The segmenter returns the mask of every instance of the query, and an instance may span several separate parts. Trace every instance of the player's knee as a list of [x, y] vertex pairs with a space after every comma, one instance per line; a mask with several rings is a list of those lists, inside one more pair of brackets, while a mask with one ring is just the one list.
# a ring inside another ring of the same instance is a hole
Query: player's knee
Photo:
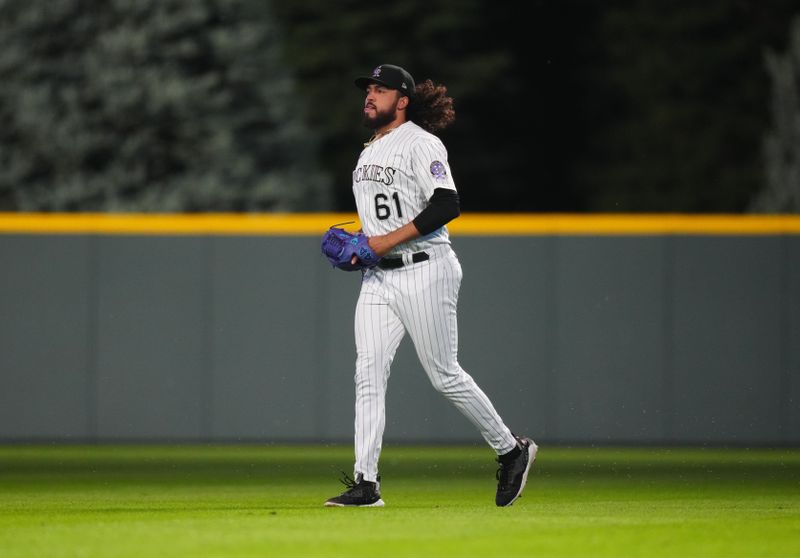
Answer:
[[366, 375], [362, 376], [356, 376], [356, 380], [355, 385], [357, 398], [367, 398], [369, 399], [381, 396], [385, 390], [385, 384], [373, 376], [371, 375]]
[[356, 375], [357, 377], [364, 372], [368, 372], [374, 370], [379, 370], [381, 366], [382, 355], [374, 352], [359, 352], [356, 361]]
[[386, 360], [377, 355], [359, 355], [356, 363], [355, 380], [356, 386], [376, 386], [385, 385], [388, 373]]
[[446, 395], [463, 391], [465, 385], [468, 378], [461, 370], [442, 370], [440, 371], [434, 371], [431, 375], [433, 387], [439, 392]]

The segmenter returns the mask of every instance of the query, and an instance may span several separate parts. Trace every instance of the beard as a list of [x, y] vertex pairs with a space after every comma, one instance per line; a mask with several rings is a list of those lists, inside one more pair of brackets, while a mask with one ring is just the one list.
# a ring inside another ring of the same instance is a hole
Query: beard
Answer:
[[395, 119], [397, 103], [396, 103], [387, 110], [382, 112], [376, 110], [374, 117], [366, 113], [363, 114], [363, 125], [369, 129], [376, 130], [390, 123]]

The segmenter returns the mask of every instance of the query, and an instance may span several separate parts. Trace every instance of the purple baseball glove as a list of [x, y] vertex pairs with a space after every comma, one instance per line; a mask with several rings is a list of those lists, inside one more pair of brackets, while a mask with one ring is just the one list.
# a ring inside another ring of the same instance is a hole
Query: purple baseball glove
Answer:
[[[323, 235], [321, 246], [323, 255], [327, 257], [333, 266], [346, 271], [352, 271], [374, 267], [381, 258], [369, 247], [367, 236], [362, 233], [353, 234], [339, 228], [332, 227]], [[358, 258], [355, 264], [350, 263], [354, 255]]]

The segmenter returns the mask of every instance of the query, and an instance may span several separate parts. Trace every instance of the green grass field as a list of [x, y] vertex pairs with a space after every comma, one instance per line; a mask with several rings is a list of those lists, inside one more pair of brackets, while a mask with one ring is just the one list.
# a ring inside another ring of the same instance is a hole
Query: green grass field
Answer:
[[491, 452], [483, 447], [416, 448], [387, 447], [382, 460], [383, 496], [388, 507], [361, 509], [323, 508], [322, 501], [340, 491], [339, 470], [351, 471], [350, 447], [177, 446], [67, 447], [0, 446], [0, 557], [5, 558], [105, 557], [374, 556], [513, 556], [670, 557], [800, 556], [800, 450], [618, 449], [575, 449], [542, 447], [525, 495], [511, 508], [494, 507], [494, 465]]

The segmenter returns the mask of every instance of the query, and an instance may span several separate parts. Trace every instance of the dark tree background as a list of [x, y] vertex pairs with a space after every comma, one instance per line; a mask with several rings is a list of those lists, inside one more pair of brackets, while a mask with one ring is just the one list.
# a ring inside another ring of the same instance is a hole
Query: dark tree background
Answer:
[[765, 187], [762, 145], [771, 128], [771, 84], [764, 53], [786, 51], [792, 14], [800, 11], [795, 0], [622, 1], [534, 0], [525, 4], [502, 5], [484, 0], [407, 0], [395, 3], [241, 0], [118, 0], [102, 3], [80, 0], [0, 0], [0, 210], [195, 211], [353, 210], [350, 175], [367, 132], [360, 124], [362, 97], [352, 79], [385, 62], [403, 65], [417, 77], [446, 84], [456, 101], [457, 123], [443, 134], [465, 211], [632, 211], [743, 212]]
[[0, 209], [52, 211], [231, 211], [321, 209], [329, 206], [329, 188], [324, 174], [317, 169], [315, 135], [309, 131], [290, 71], [286, 67], [279, 28], [264, 10], [245, 0], [117, 0], [103, 3], [81, 0], [5, 0], [0, 3]]
[[573, 178], [589, 208], [603, 210], [718, 212], [740, 212], [747, 208], [751, 199], [764, 183], [762, 140], [770, 124], [770, 83], [763, 58], [767, 46], [786, 46], [790, 14], [799, 7], [791, 2], [677, 2], [663, 3], [635, 0], [605, 11], [599, 25], [606, 51], [602, 100], [607, 118], [591, 131], [589, 147], [579, 160], [579, 171]]
[[337, 208], [352, 208], [349, 175], [366, 131], [358, 129], [361, 96], [348, 90], [353, 76], [386, 61], [406, 66], [418, 80], [429, 77], [446, 84], [457, 102], [457, 124], [443, 134], [465, 210], [739, 212], [763, 186], [761, 143], [769, 125], [770, 84], [763, 59], [766, 47], [785, 49], [791, 13], [799, 9], [790, 1], [725, 1], [693, 2], [538, 0], [527, 3], [529, 15], [484, 1], [407, 0], [398, 5], [365, 7], [358, 4], [318, 2], [288, 3], [275, 10], [287, 30], [288, 56], [305, 86], [302, 92], [323, 133], [323, 165], [335, 174]]

